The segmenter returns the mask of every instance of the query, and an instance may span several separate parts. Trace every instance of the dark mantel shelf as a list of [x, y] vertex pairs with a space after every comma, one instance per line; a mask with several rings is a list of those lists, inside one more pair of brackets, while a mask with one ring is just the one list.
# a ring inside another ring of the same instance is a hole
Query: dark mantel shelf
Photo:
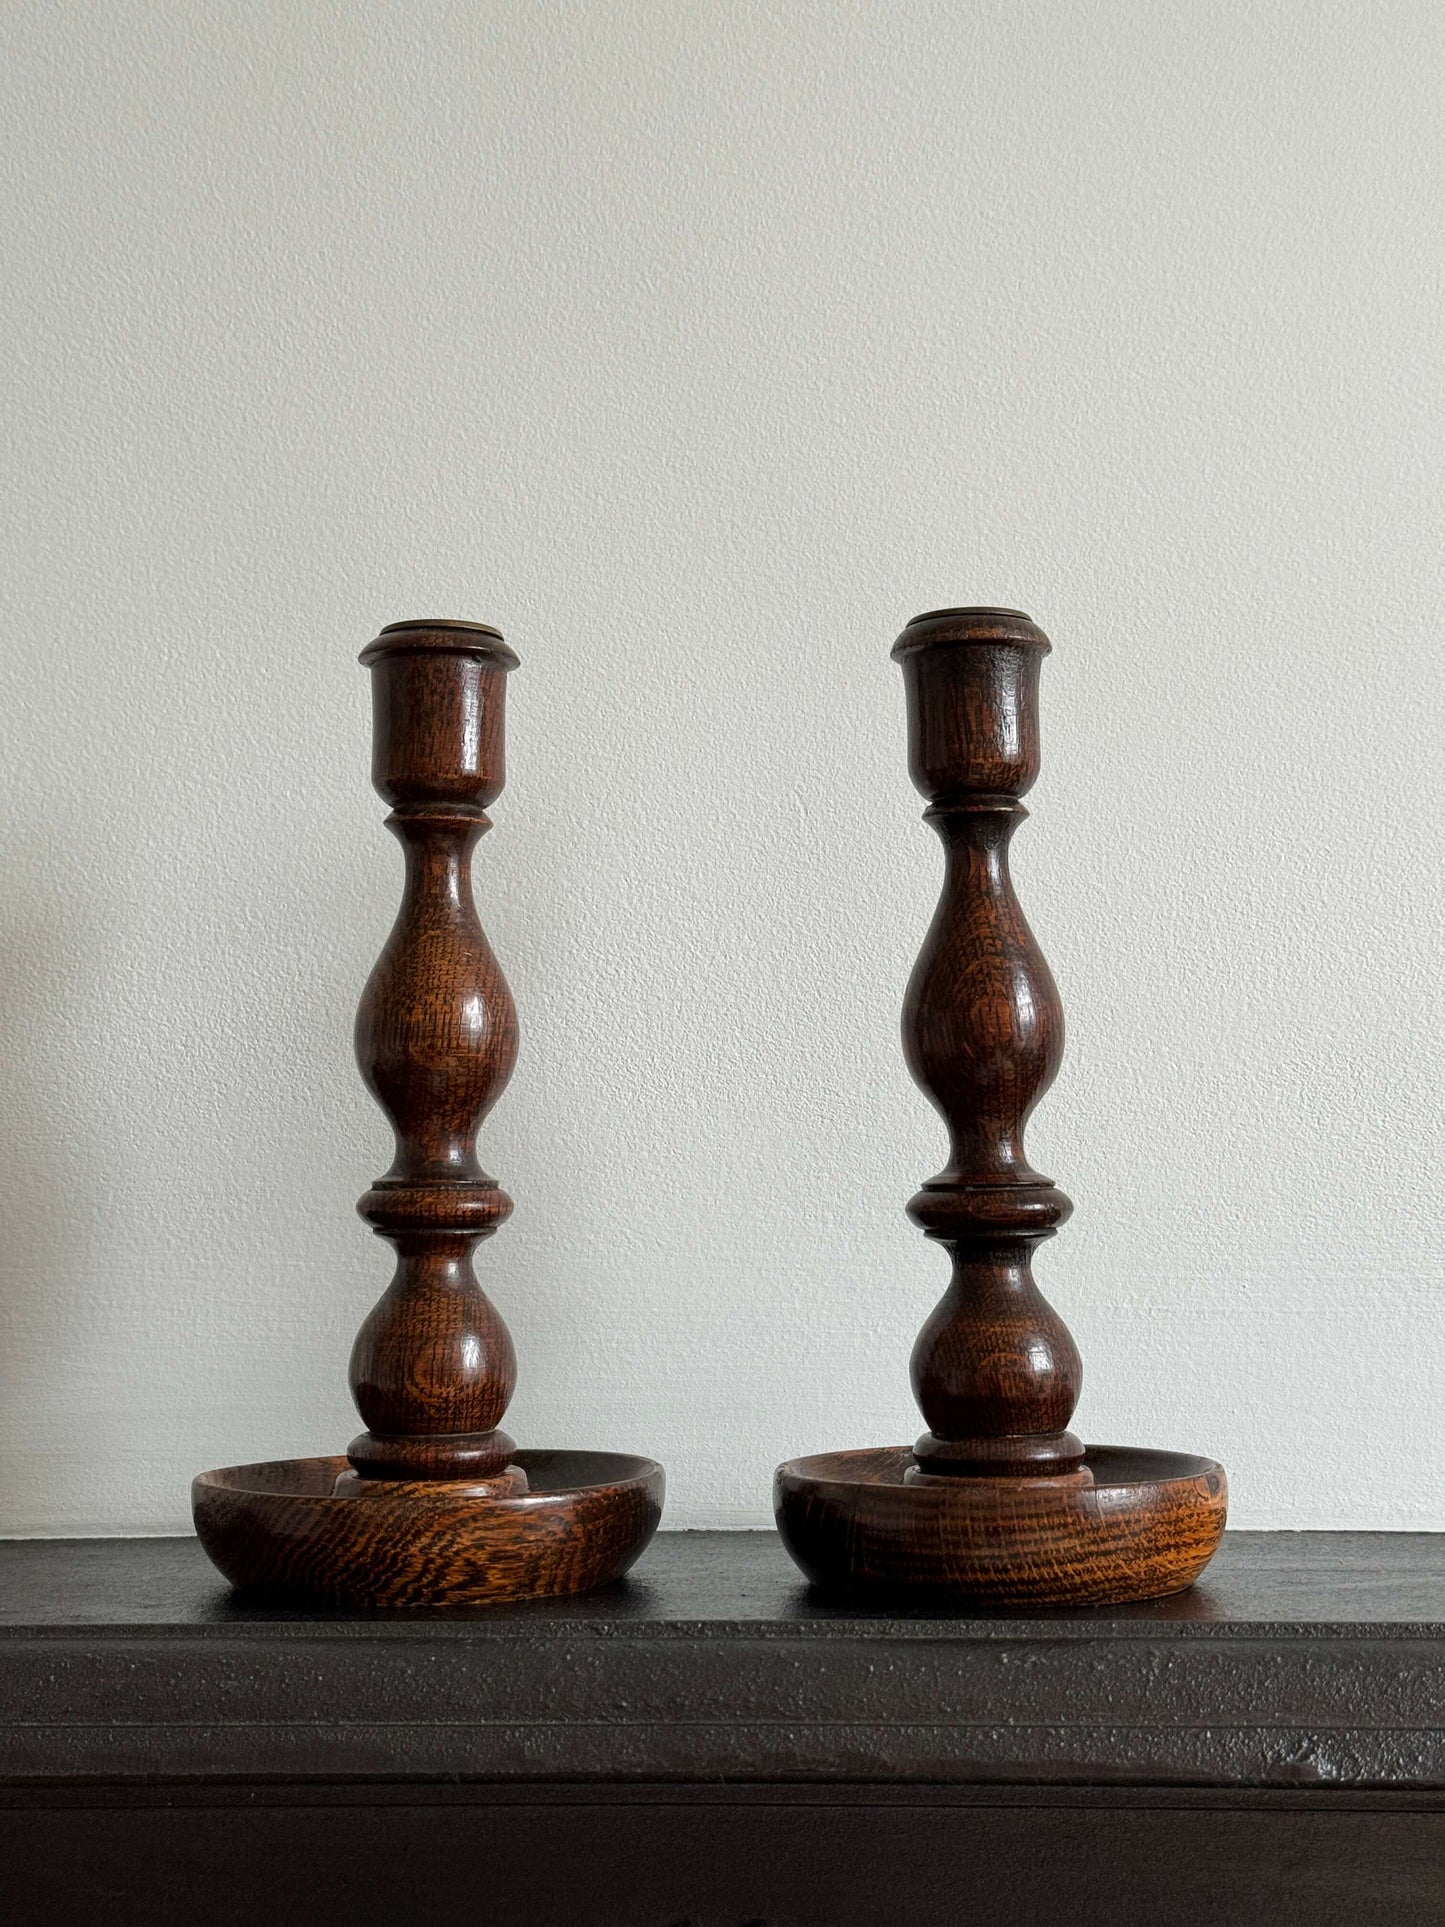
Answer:
[[[961, 1921], [963, 1898], [997, 1922], [1051, 1919], [1029, 1882], [1067, 1881], [1073, 1922], [1259, 1920], [1281, 1895], [1322, 1894], [1311, 1920], [1445, 1920], [1445, 1535], [1234, 1533], [1194, 1592], [1136, 1608], [1005, 1616], [839, 1606], [810, 1595], [772, 1534], [662, 1534], [629, 1580], [583, 1599], [448, 1613], [330, 1615], [238, 1602], [190, 1539], [0, 1543], [0, 1846], [35, 1896], [21, 1920], [233, 1918], [358, 1922], [446, 1903], [449, 1855], [486, 1857], [494, 1904], [471, 1918], [525, 1923], [906, 1922]], [[171, 1870], [164, 1890], [131, 1903], [121, 1871], [140, 1855]], [[263, 1883], [291, 1854], [308, 1866], [295, 1913]], [[1211, 1882], [1197, 1914], [1179, 1897], [1190, 1866]], [[537, 1855], [524, 1880], [513, 1859], [535, 1837]], [[966, 1897], [958, 1855], [973, 1856]]]
[[1445, 1787], [1445, 1535], [1232, 1534], [1204, 1582], [1187, 1595], [1134, 1608], [986, 1617], [828, 1605], [810, 1596], [771, 1534], [663, 1534], [632, 1578], [593, 1596], [500, 1609], [342, 1617], [238, 1603], [190, 1539], [0, 1544], [0, 1779], [61, 1781], [121, 1776], [555, 1779], [1055, 1783], [1370, 1788]]

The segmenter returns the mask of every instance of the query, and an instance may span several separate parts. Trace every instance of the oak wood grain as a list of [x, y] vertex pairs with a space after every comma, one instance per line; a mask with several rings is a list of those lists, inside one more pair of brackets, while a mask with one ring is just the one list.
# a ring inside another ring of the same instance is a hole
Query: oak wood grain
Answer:
[[512, 1337], [474, 1274], [473, 1250], [511, 1214], [511, 1200], [478, 1160], [477, 1133], [516, 1064], [519, 1031], [512, 996], [476, 915], [470, 863], [504, 783], [505, 680], [519, 659], [488, 625], [432, 621], [390, 625], [362, 652], [374, 698], [373, 779], [406, 857], [401, 910], [361, 997], [355, 1032], [358, 1065], [395, 1131], [395, 1158], [357, 1207], [397, 1256], [393, 1279], [358, 1331], [350, 1360], [350, 1387], [365, 1427], [342, 1462], [320, 1459], [229, 1468], [200, 1476], [192, 1486], [196, 1527], [212, 1558], [236, 1584], [301, 1593], [339, 1605], [468, 1602], [574, 1591], [614, 1579], [643, 1550], [659, 1519], [664, 1475], [653, 1461], [614, 1454], [519, 1454], [501, 1423], [517, 1380]]
[[[343, 1457], [265, 1463], [208, 1473], [196, 1481], [197, 1529], [213, 1562], [237, 1587], [345, 1608], [470, 1605], [571, 1594], [610, 1583], [634, 1564], [661, 1519], [662, 1469], [650, 1460], [611, 1453], [523, 1452], [516, 1455], [524, 1479], [516, 1492], [499, 1492], [455, 1480], [357, 1481]], [[347, 1481], [368, 1488], [347, 1499]]]
[[1033, 1280], [1033, 1254], [1071, 1215], [1070, 1199], [1027, 1161], [1023, 1128], [1062, 1062], [1064, 1031], [1061, 998], [1012, 887], [1008, 851], [1040, 766], [1039, 677], [1049, 638], [1020, 611], [973, 608], [931, 612], [910, 622], [892, 649], [905, 677], [910, 773], [945, 848], [943, 890], [905, 993], [902, 1032], [907, 1065], [948, 1126], [949, 1160], [908, 1203], [909, 1216], [949, 1254], [952, 1276], [912, 1348], [911, 1381], [928, 1429], [912, 1448], [828, 1454], [787, 1463], [777, 1473], [774, 1506], [785, 1541], [804, 1570], [824, 1585], [939, 1588], [1000, 1604], [1125, 1601], [1165, 1594], [1192, 1582], [1220, 1540], [1228, 1501], [1224, 1471], [1210, 1459], [1085, 1447], [1069, 1428], [1083, 1376], [1074, 1339]]

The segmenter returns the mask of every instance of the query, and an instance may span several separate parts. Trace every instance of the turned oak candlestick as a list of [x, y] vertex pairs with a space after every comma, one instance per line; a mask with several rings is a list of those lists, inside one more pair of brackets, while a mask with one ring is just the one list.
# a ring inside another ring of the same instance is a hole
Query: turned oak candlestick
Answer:
[[893, 647], [906, 681], [910, 773], [946, 849], [943, 892], [905, 995], [902, 1038], [908, 1066], [949, 1127], [949, 1162], [908, 1204], [909, 1216], [950, 1254], [953, 1276], [912, 1350], [912, 1384], [928, 1429], [913, 1447], [818, 1455], [781, 1466], [774, 1491], [779, 1528], [793, 1556], [814, 1581], [831, 1586], [941, 1589], [982, 1603], [1101, 1603], [1156, 1596], [1191, 1584], [1218, 1546], [1228, 1499], [1223, 1469], [1212, 1461], [1179, 1454], [1083, 1445], [1068, 1428], [1081, 1387], [1081, 1361], [1070, 1334], [1032, 1279], [1033, 1251], [1070, 1216], [1069, 1198], [1027, 1163], [1022, 1128], [1062, 1060], [1063, 1016], [1057, 989], [1011, 887], [1007, 851], [1039, 767], [1038, 683], [1049, 640], [1027, 617], [1012, 610], [956, 609], [916, 617]]
[[406, 856], [402, 909], [360, 1001], [355, 1042], [362, 1074], [395, 1128], [396, 1159], [357, 1207], [397, 1254], [393, 1280], [359, 1331], [351, 1356], [350, 1385], [366, 1430], [350, 1444], [348, 1458], [280, 1462], [205, 1473], [192, 1485], [196, 1528], [214, 1562], [238, 1585], [279, 1589], [342, 1604], [472, 1603], [580, 1591], [618, 1577], [644, 1549], [659, 1519], [664, 1477], [656, 1463], [615, 1453], [518, 1452], [500, 1424], [517, 1380], [511, 1336], [474, 1275], [472, 1250], [511, 1214], [511, 1201], [477, 1160], [477, 1129], [510, 1078], [518, 1048], [513, 999], [479, 924], [473, 899], [469, 860], [504, 783], [503, 719], [506, 678], [519, 660], [493, 628], [435, 620], [390, 625], [361, 654], [373, 677], [374, 779]]

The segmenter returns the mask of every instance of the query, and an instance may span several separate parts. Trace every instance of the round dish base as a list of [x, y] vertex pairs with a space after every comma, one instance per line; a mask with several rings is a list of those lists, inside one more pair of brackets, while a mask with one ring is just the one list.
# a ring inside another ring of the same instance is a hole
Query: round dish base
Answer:
[[523, 1451], [513, 1461], [526, 1476], [526, 1490], [502, 1495], [464, 1483], [355, 1481], [345, 1457], [266, 1462], [203, 1473], [192, 1484], [192, 1510], [198, 1536], [215, 1565], [236, 1587], [348, 1608], [485, 1604], [575, 1593], [606, 1584], [627, 1571], [648, 1544], [660, 1519], [664, 1485], [663, 1468], [650, 1459], [601, 1452]]
[[774, 1499], [779, 1532], [797, 1565], [820, 1588], [855, 1593], [918, 1593], [1001, 1607], [1113, 1604], [1153, 1598], [1182, 1590], [1194, 1582], [1218, 1547], [1227, 1513], [1227, 1481], [1223, 1468], [1213, 1460], [1171, 1452], [1103, 1446], [1087, 1447], [1081, 1471], [1060, 1477], [918, 1476], [917, 1462], [907, 1446], [821, 1454], [788, 1462], [776, 1472]]

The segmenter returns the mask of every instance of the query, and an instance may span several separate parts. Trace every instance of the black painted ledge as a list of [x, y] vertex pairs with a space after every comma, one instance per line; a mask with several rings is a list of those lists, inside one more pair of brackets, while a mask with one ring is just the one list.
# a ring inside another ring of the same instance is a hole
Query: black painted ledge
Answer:
[[1234, 1534], [1191, 1594], [1132, 1608], [1017, 1616], [884, 1611], [821, 1602], [806, 1590], [772, 1534], [662, 1534], [630, 1580], [586, 1598], [469, 1612], [335, 1616], [238, 1602], [189, 1539], [0, 1543], [0, 1784], [62, 1799], [93, 1786], [255, 1786], [684, 1785], [905, 1788], [1212, 1789], [1414, 1795], [1445, 1788], [1445, 1534]]

